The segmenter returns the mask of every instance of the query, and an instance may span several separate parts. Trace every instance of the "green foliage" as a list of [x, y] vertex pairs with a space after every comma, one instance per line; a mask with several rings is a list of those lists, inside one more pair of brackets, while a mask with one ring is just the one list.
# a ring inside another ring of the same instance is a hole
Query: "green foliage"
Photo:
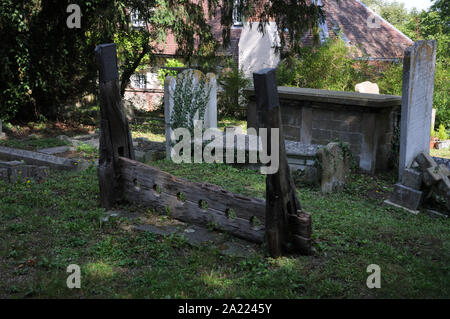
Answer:
[[247, 101], [245, 96], [243, 93], [243, 89], [247, 87], [251, 84], [251, 80], [245, 77], [244, 71], [240, 70], [237, 64], [233, 62], [228, 62], [228, 66], [221, 73], [218, 79], [218, 82], [222, 89], [218, 97], [218, 112], [221, 117], [230, 116], [238, 118], [242, 117], [241, 110], [247, 106]]
[[376, 81], [380, 89], [380, 93], [383, 94], [397, 95], [400, 96], [402, 95], [403, 69], [403, 64], [399, 63], [393, 63], [386, 66], [374, 80]]
[[[395, 17], [387, 13], [394, 7], [398, 7], [398, 3], [387, 3], [386, 1], [374, 0], [366, 0], [367, 4], [378, 6], [378, 12], [390, 22], [415, 41], [423, 39], [429, 40], [433, 39], [437, 41], [437, 56], [433, 102], [433, 106], [436, 110], [436, 125], [442, 124], [446, 127], [450, 127], [450, 103], [449, 99], [450, 85], [450, 15], [449, 2], [444, 0], [435, 0], [429, 10], [420, 12], [414, 11], [408, 12], [404, 8], [403, 13]], [[386, 71], [381, 78], [380, 89], [385, 93], [401, 95], [402, 67], [400, 66], [394, 66]]]
[[436, 132], [433, 127], [432, 129], [431, 127], [431, 134], [430, 134], [432, 138], [437, 137], [437, 133]]
[[438, 133], [437, 135], [439, 139], [439, 140], [443, 141], [448, 139], [448, 136], [446, 132], [445, 126], [442, 124], [440, 125], [439, 126]]
[[[171, 127], [174, 130], [178, 128], [187, 128], [193, 135], [194, 129], [194, 117], [198, 111], [198, 119], [203, 121], [210, 94], [211, 87], [208, 82], [208, 80], [205, 75], [198, 71], [194, 71], [191, 73], [185, 73], [181, 76], [177, 77], [176, 87], [173, 94], [174, 106], [170, 119]], [[198, 77], [198, 83], [194, 83], [194, 77]]]
[[353, 91], [356, 84], [365, 80], [371, 73], [371, 68], [366, 62], [356, 61], [349, 57], [349, 49], [341, 39], [331, 39], [319, 47], [311, 47], [301, 48], [296, 56], [289, 57], [281, 62], [277, 71], [277, 77], [279, 85], [331, 90], [344, 91]]
[[[158, 71], [158, 79], [163, 86], [164, 86], [164, 82], [167, 76], [172, 76], [176, 77], [180, 71], [161, 68]], [[165, 66], [165, 67], [170, 68], [183, 67], [186, 65], [180, 61], [176, 59], [167, 59]]]

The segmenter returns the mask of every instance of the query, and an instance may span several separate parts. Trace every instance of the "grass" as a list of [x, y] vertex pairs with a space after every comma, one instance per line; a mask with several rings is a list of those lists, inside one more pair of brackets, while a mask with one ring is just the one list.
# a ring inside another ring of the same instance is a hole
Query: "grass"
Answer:
[[446, 158], [450, 158], [450, 149], [439, 149], [441, 150], [435, 149], [430, 149], [430, 155], [432, 156]]
[[[315, 256], [290, 256], [274, 259], [259, 254], [248, 258], [225, 257], [214, 246], [190, 247], [182, 238], [174, 236], [161, 237], [148, 233], [129, 231], [130, 221], [123, 218], [103, 222], [104, 211], [99, 204], [97, 170], [92, 166], [87, 171], [55, 173], [43, 183], [11, 184], [0, 181], [0, 298], [48, 298], [52, 297], [91, 298], [343, 298], [450, 298], [450, 221], [446, 219], [433, 219], [421, 214], [415, 216], [394, 208], [382, 206], [382, 201], [392, 189], [393, 178], [389, 176], [374, 178], [364, 175], [354, 175], [348, 187], [339, 193], [324, 196], [316, 188], [302, 188], [298, 192], [303, 208], [312, 213]], [[178, 176], [196, 181], [212, 182], [232, 191], [255, 197], [264, 197], [265, 187], [264, 177], [255, 172], [224, 165], [184, 164], [178, 165], [160, 160], [155, 165]], [[66, 286], [66, 267], [71, 264], [81, 265], [81, 289], [70, 290]], [[371, 290], [366, 287], [367, 266], [371, 264], [378, 264], [381, 268], [382, 288]], [[116, 208], [148, 215], [148, 209], [122, 204]]]
[[35, 151], [41, 149], [61, 146], [70, 145], [68, 142], [60, 140], [56, 138], [39, 138], [33, 136], [29, 137], [18, 139], [9, 138], [4, 140], [0, 140], [0, 146], [3, 146], [28, 150]]

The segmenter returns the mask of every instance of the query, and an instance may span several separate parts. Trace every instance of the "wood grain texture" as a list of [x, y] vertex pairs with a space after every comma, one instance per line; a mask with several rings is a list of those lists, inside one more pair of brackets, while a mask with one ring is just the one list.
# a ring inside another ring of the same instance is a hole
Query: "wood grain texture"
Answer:
[[[181, 179], [153, 167], [125, 158], [119, 157], [122, 193], [123, 198], [131, 202], [142, 204], [163, 213], [168, 213], [173, 217], [183, 221], [203, 226], [214, 226], [219, 229], [230, 233], [238, 237], [255, 242], [262, 243], [264, 236], [264, 223], [265, 201], [261, 199], [250, 198], [232, 193], [217, 186], [205, 183], [197, 183]], [[262, 225], [254, 226], [250, 220], [255, 217], [260, 221]], [[207, 208], [200, 208], [200, 201], [206, 201]], [[233, 210], [234, 214], [227, 214], [229, 208]], [[180, 194], [183, 194], [184, 201], [180, 200]]]

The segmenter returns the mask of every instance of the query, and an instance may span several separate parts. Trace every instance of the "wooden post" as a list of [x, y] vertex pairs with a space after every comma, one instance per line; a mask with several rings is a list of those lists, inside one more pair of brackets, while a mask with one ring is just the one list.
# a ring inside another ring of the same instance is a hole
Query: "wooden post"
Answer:
[[120, 190], [119, 157], [125, 157], [134, 160], [134, 152], [131, 135], [129, 128], [128, 122], [123, 111], [118, 72], [116, 44], [103, 44], [96, 47], [95, 51], [97, 63], [99, 70], [99, 92], [101, 115], [100, 157], [98, 171], [101, 203], [104, 208], [110, 209], [120, 197], [121, 192]]
[[267, 154], [271, 154], [273, 147], [279, 147], [279, 170], [276, 174], [267, 175], [266, 182], [266, 222], [265, 226], [266, 230], [265, 238], [268, 250], [271, 256], [276, 257], [282, 255], [283, 253], [295, 250], [305, 255], [311, 255], [311, 218], [310, 214], [302, 212], [301, 206], [297, 196], [295, 184], [290, 173], [286, 155], [284, 137], [281, 119], [281, 113], [278, 95], [275, 69], [265, 69], [253, 74], [256, 97], [256, 107], [259, 112], [260, 116], [258, 120], [259, 123], [258, 128], [267, 128], [268, 138], [270, 142], [271, 131], [275, 129], [279, 129], [279, 141], [278, 145], [273, 145], [269, 142], [263, 147], [267, 147]]

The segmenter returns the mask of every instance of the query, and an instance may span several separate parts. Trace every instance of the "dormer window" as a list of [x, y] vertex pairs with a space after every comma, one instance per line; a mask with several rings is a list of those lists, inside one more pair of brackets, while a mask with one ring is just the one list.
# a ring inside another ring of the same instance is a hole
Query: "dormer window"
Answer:
[[243, 24], [243, 16], [242, 12], [243, 2], [245, 0], [234, 0], [233, 13], [233, 26], [242, 26]]
[[144, 20], [141, 18], [139, 10], [135, 9], [130, 12], [131, 23], [134, 28], [141, 28], [145, 27], [146, 23], [145, 20]]

